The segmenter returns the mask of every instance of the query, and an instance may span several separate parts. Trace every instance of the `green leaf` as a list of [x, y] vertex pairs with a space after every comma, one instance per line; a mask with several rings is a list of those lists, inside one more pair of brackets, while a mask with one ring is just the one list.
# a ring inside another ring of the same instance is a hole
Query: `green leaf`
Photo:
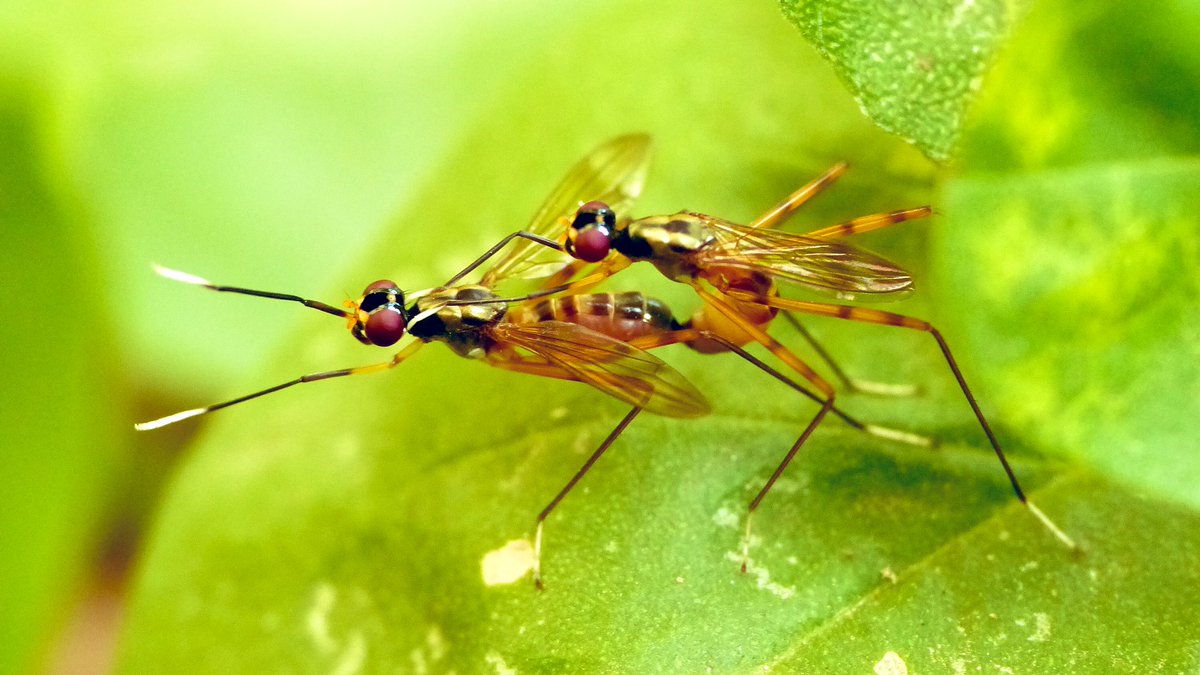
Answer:
[[[123, 672], [221, 671], [582, 672], [861, 672], [901, 659], [912, 672], [1007, 669], [1019, 672], [1195, 669], [1198, 649], [1190, 615], [1200, 599], [1195, 509], [1135, 493], [1091, 467], [1091, 454], [1060, 465], [1035, 453], [1043, 432], [997, 411], [1012, 392], [994, 383], [987, 347], [967, 326], [988, 304], [956, 307], [945, 284], [897, 309], [942, 323], [1031, 498], [1086, 548], [1081, 558], [1068, 553], [1016, 500], [931, 338], [887, 327], [813, 322], [813, 328], [854, 374], [921, 385], [927, 394], [907, 401], [845, 396], [838, 401], [864, 420], [931, 434], [945, 442], [936, 452], [893, 445], [830, 422], [818, 430], [757, 514], [749, 573], [737, 571], [745, 506], [814, 413], [814, 407], [731, 355], [707, 356], [673, 348], [661, 354], [711, 397], [716, 413], [698, 421], [640, 417], [548, 521], [545, 544], [546, 591], [536, 592], [527, 576], [510, 584], [485, 583], [488, 555], [532, 534], [535, 517], [626, 410], [581, 385], [498, 372], [432, 345], [390, 374], [307, 385], [218, 413], [210, 420], [164, 504], [135, 589], [121, 659]], [[569, 27], [533, 44], [527, 59], [491, 63], [506, 70], [504, 90], [476, 101], [480, 115], [457, 129], [458, 145], [424, 161], [431, 167], [377, 247], [365, 248], [332, 287], [356, 288], [385, 274], [411, 289], [436, 283], [528, 218], [562, 171], [597, 142], [621, 132], [644, 130], [655, 136], [659, 150], [638, 213], [695, 209], [746, 220], [809, 177], [846, 155], [859, 167], [797, 219], [796, 229], [927, 200], [928, 165], [911, 150], [865, 123], [834, 81], [766, 8], [723, 6], [701, 13], [685, 2], [547, 9], [546, 21]], [[288, 341], [244, 389], [372, 359], [328, 318], [299, 310], [304, 332]], [[922, 224], [912, 223], [866, 242], [921, 271]], [[617, 282], [669, 298], [681, 317], [696, 305], [685, 291], [644, 270], [629, 270]], [[184, 307], [209, 295], [180, 286]], [[772, 332], [790, 346], [800, 340], [782, 325]]]
[[856, 2], [816, 0], [779, 0], [785, 15], [833, 66], [863, 110], [877, 125], [916, 145], [930, 158], [943, 163], [953, 157], [969, 108], [981, 89], [988, 67], [1023, 13], [1026, 2], [1007, 0], [962, 0], [931, 2]]

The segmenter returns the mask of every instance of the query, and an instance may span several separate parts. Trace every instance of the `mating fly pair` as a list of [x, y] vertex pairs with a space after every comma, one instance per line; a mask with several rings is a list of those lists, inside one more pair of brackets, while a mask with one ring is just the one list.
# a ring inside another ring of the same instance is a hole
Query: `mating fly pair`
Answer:
[[[534, 545], [534, 578], [539, 587], [542, 531], [547, 516], [642, 410], [673, 417], [697, 417], [709, 412], [707, 400], [681, 374], [645, 350], [682, 342], [702, 351], [731, 351], [822, 406], [749, 507], [752, 514], [803, 443], [829, 412], [859, 430], [893, 440], [928, 445], [924, 437], [859, 422], [834, 405], [834, 388], [764, 330], [780, 309], [925, 330], [935, 337], [1000, 460], [1019, 499], [1067, 545], [1075, 545], [1027, 500], [939, 333], [929, 324], [907, 317], [855, 307], [789, 300], [777, 295], [775, 278], [843, 295], [902, 293], [912, 286], [908, 275], [893, 264], [833, 240], [928, 214], [927, 208], [868, 216], [801, 236], [770, 231], [845, 170], [842, 164], [801, 189], [747, 227], [694, 213], [630, 220], [626, 211], [640, 192], [649, 157], [649, 137], [630, 134], [605, 143], [578, 163], [547, 199], [526, 230], [509, 235], [441, 287], [405, 296], [394, 282], [383, 280], [368, 285], [359, 300], [346, 302], [345, 309], [293, 295], [218, 285], [188, 274], [157, 268], [166, 277], [220, 291], [296, 302], [345, 319], [353, 335], [363, 344], [389, 347], [407, 332], [417, 339], [382, 364], [311, 374], [219, 404], [181, 412], [136, 426], [151, 429], [207, 413], [306, 382], [387, 370], [413, 355], [425, 342], [443, 341], [457, 353], [507, 370], [584, 382], [633, 407], [538, 516]], [[663, 303], [638, 293], [581, 295], [577, 293], [637, 260], [648, 260], [670, 278], [694, 286], [705, 307], [686, 323], [678, 323]], [[743, 350], [749, 342], [759, 342], [818, 391], [812, 391]], [[494, 289], [506, 279], [550, 277], [544, 288], [517, 298], [501, 298]], [[887, 393], [887, 387], [850, 382], [815, 343], [812, 343], [847, 387]], [[563, 249], [580, 261], [605, 263], [580, 278], [580, 263], [564, 265]], [[493, 257], [495, 261], [477, 285], [458, 281]], [[749, 516], [743, 553], [749, 542]], [[577, 295], [549, 298], [567, 291]]]

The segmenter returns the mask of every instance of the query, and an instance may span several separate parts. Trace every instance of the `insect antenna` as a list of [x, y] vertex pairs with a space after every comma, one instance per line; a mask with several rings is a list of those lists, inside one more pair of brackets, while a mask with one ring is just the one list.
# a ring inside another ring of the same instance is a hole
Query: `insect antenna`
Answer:
[[216, 411], [300, 384], [341, 377], [384, 371], [394, 367], [416, 352], [425, 343], [413, 342], [396, 354], [388, 361], [367, 366], [347, 368], [305, 375], [277, 385], [221, 403], [183, 411], [150, 421], [133, 425], [137, 431], [145, 431], [160, 428], [187, 419]]
[[353, 368], [308, 375], [224, 402], [200, 408], [186, 410], [143, 423], [134, 424], [135, 429], [139, 431], [145, 431], [159, 428], [193, 417], [209, 413], [281, 390], [298, 384], [354, 374]]
[[226, 292], [287, 301], [296, 302], [325, 313], [344, 318], [353, 318], [353, 314], [345, 309], [295, 295], [250, 289], [239, 287], [214, 284], [204, 278], [155, 264], [153, 268], [156, 273], [168, 279], [202, 287], [219, 292]]

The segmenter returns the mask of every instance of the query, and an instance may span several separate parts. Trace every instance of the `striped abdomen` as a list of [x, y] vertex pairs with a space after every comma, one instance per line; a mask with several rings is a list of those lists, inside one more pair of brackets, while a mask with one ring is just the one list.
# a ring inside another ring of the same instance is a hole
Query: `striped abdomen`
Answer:
[[602, 293], [561, 297], [544, 300], [510, 311], [509, 320], [517, 322], [559, 321], [577, 324], [623, 341], [670, 331], [678, 327], [670, 311], [662, 301], [636, 292]]

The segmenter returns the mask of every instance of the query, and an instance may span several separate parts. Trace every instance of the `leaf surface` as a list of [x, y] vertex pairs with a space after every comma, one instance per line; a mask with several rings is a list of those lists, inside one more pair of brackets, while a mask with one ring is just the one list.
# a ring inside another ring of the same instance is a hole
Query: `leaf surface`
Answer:
[[784, 14], [833, 66], [862, 109], [877, 125], [912, 143], [937, 162], [951, 160], [971, 105], [981, 90], [987, 70], [1023, 13], [1026, 2], [1008, 0], [940, 0], [933, 2], [852, 2], [845, 0], [780, 0]]

